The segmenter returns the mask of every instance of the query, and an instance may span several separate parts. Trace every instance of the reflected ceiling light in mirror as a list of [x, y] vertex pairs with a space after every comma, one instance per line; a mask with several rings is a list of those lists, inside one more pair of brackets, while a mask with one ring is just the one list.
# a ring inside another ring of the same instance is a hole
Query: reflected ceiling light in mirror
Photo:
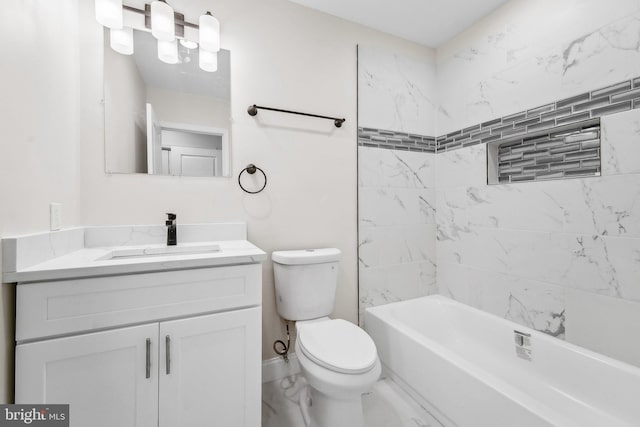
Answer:
[[218, 20], [208, 11], [205, 15], [201, 15], [199, 19], [199, 41], [201, 50], [205, 50], [209, 52], [218, 52], [220, 49], [220, 25]]
[[175, 40], [175, 20], [173, 8], [164, 1], [156, 0], [151, 3], [151, 23], [152, 35], [159, 40], [169, 42]]
[[217, 52], [210, 52], [200, 49], [199, 52], [199, 65], [202, 70], [209, 72], [216, 72], [218, 68], [218, 56]]
[[121, 29], [110, 29], [110, 45], [113, 50], [121, 54], [126, 55], [132, 55], [134, 51], [133, 29], [125, 27]]
[[[220, 22], [209, 12], [199, 17], [199, 25], [185, 21], [183, 14], [175, 12], [173, 8], [164, 0], [157, 0], [145, 5], [145, 9], [124, 5], [122, 0], [95, 0], [96, 18], [101, 24], [113, 30], [110, 34], [110, 44], [113, 50], [122, 54], [129, 55], [133, 53], [133, 29], [150, 32], [158, 41], [158, 58], [165, 63], [174, 64], [180, 62], [177, 40], [185, 48], [191, 51], [199, 48], [200, 55], [199, 62], [200, 66], [204, 71], [213, 72], [217, 71], [217, 53], [220, 49]], [[144, 20], [132, 19], [131, 14], [143, 15]]]
[[176, 64], [179, 62], [178, 53], [178, 49], [177, 40], [167, 41], [157, 40], [158, 54], [158, 58], [163, 62], [170, 64]]
[[123, 26], [123, 4], [122, 0], [95, 0], [95, 13], [97, 21], [104, 26], [113, 29], [121, 29]]
[[198, 48], [198, 43], [185, 39], [181, 39], [180, 42], [181, 45], [187, 49], [192, 50]]

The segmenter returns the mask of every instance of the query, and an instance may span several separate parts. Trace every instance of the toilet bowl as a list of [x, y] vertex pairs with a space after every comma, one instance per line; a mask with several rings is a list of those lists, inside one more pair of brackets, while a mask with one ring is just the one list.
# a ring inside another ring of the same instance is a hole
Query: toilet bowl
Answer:
[[370, 390], [381, 374], [381, 366], [374, 343], [365, 331], [349, 322], [339, 319], [333, 320], [326, 318], [320, 321], [297, 322], [297, 338], [295, 348], [302, 372], [311, 389], [311, 404], [309, 414], [312, 427], [364, 427], [362, 404], [362, 394]]
[[308, 408], [303, 408], [303, 413], [308, 413], [311, 427], [364, 427], [362, 404], [362, 394], [371, 390], [381, 373], [381, 366], [374, 341], [365, 331], [352, 323], [341, 319], [331, 319], [327, 316], [334, 308], [340, 251], [332, 248], [273, 252], [277, 312], [285, 319], [296, 321], [296, 340], [295, 349], [302, 373], [309, 385], [311, 401]]

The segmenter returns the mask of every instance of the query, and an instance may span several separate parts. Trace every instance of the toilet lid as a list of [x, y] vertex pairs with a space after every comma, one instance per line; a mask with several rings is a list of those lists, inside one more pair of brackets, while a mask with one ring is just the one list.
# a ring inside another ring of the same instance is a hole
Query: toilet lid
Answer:
[[301, 350], [309, 359], [322, 366], [335, 372], [355, 374], [366, 372], [373, 368], [377, 360], [377, 352], [375, 344], [371, 338], [364, 330], [349, 322], [339, 319], [307, 324], [298, 332], [298, 342]]

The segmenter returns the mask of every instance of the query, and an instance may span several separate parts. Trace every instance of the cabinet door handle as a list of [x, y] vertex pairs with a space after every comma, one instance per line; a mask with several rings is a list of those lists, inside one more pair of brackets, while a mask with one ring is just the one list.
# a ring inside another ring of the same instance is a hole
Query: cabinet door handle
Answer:
[[151, 339], [147, 337], [146, 342], [146, 378], [149, 379], [151, 374]]
[[165, 339], [166, 349], [166, 374], [169, 375], [170, 373], [170, 369], [171, 359], [170, 354], [171, 342], [170, 335], [166, 335]]

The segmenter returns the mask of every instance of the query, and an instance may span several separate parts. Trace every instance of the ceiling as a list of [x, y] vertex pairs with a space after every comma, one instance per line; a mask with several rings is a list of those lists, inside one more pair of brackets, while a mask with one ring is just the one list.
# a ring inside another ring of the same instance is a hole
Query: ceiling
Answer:
[[409, 40], [434, 48], [440, 46], [509, 0], [289, 0], [295, 3], [305, 6]]

